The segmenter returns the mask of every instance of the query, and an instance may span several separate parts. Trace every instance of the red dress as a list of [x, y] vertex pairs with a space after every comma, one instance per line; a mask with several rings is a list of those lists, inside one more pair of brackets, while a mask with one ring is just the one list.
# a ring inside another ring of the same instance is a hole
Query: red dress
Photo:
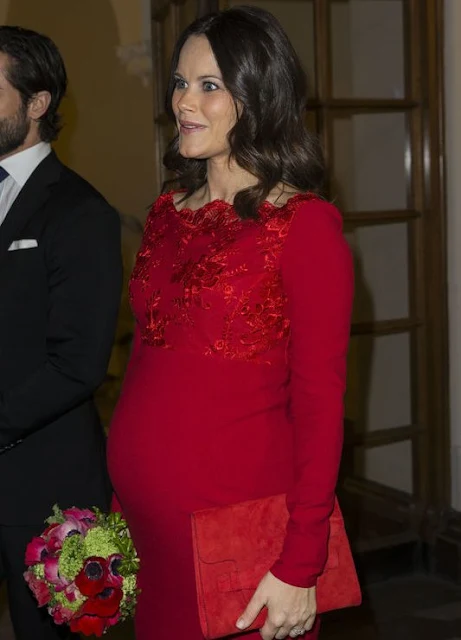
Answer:
[[108, 461], [114, 488], [129, 524], [141, 561], [139, 580], [142, 589], [135, 620], [137, 640], [176, 638], [201, 640], [196, 601], [189, 515], [195, 510], [286, 492], [291, 515], [284, 549], [272, 572], [281, 580], [297, 586], [312, 586], [325, 564], [329, 517], [332, 508], [342, 445], [343, 400], [353, 287], [352, 262], [337, 209], [311, 194], [294, 195], [281, 209], [267, 202], [261, 206], [259, 220], [240, 220], [231, 205], [216, 200], [196, 211], [176, 210], [171, 193], [160, 196], [148, 216], [142, 244], [130, 283], [130, 297], [137, 324], [133, 351], [109, 434]]

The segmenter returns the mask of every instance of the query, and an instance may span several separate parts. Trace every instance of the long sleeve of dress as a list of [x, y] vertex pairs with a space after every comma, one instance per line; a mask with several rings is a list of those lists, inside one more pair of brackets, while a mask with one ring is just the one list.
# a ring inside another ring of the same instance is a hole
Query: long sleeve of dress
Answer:
[[328, 523], [334, 504], [334, 498], [343, 440], [343, 399], [346, 381], [346, 364], [353, 294], [353, 269], [350, 251], [343, 236], [341, 217], [336, 208], [325, 202], [316, 200], [302, 204], [294, 217], [282, 255], [282, 276], [291, 328], [288, 356], [290, 371], [290, 416], [294, 431], [294, 446], [295, 484], [286, 498], [290, 515], [285, 543], [281, 556], [272, 569], [273, 574], [282, 581], [296, 586], [309, 587], [314, 586], [326, 563], [329, 528]]

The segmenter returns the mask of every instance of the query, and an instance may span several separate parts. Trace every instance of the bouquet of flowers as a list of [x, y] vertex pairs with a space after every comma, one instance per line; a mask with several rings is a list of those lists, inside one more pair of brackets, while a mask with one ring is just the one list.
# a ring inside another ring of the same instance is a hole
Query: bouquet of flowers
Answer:
[[72, 508], [62, 511], [55, 505], [52, 516], [45, 521], [49, 525], [39, 537], [35, 537], [27, 546], [25, 560], [27, 568], [24, 576], [40, 607], [45, 605], [56, 624], [68, 623], [73, 632], [89, 635], [93, 634], [99, 637], [115, 624], [133, 615], [138, 593], [136, 582], [139, 561], [126, 524], [120, 513], [104, 514], [96, 508], [91, 510]]

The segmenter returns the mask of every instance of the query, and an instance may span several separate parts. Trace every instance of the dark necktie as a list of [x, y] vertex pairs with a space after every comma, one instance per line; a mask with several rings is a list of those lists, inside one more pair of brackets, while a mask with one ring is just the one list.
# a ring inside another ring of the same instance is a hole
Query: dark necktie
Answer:
[[[0, 195], [1, 197], [4, 186], [4, 181], [9, 175], [9, 174], [4, 168], [0, 166]], [[0, 204], [0, 226], [1, 226], [7, 214], [6, 206], [2, 201]]]

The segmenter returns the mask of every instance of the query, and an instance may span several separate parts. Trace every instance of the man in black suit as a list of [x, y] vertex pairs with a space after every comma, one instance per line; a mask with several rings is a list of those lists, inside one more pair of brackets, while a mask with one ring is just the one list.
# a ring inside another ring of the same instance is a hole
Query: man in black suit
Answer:
[[23, 578], [25, 548], [32, 536], [40, 534], [55, 502], [64, 509], [72, 506], [109, 508], [110, 490], [105, 463], [105, 438], [91, 396], [105, 376], [114, 335], [121, 290], [122, 273], [119, 216], [95, 189], [59, 161], [49, 145], [59, 134], [58, 108], [67, 86], [64, 63], [54, 43], [46, 37], [21, 28], [2, 26], [0, 30], [0, 550], [2, 570], [7, 580], [11, 616], [17, 640], [48, 640], [69, 637], [67, 628], [55, 626], [46, 611], [39, 609]]

